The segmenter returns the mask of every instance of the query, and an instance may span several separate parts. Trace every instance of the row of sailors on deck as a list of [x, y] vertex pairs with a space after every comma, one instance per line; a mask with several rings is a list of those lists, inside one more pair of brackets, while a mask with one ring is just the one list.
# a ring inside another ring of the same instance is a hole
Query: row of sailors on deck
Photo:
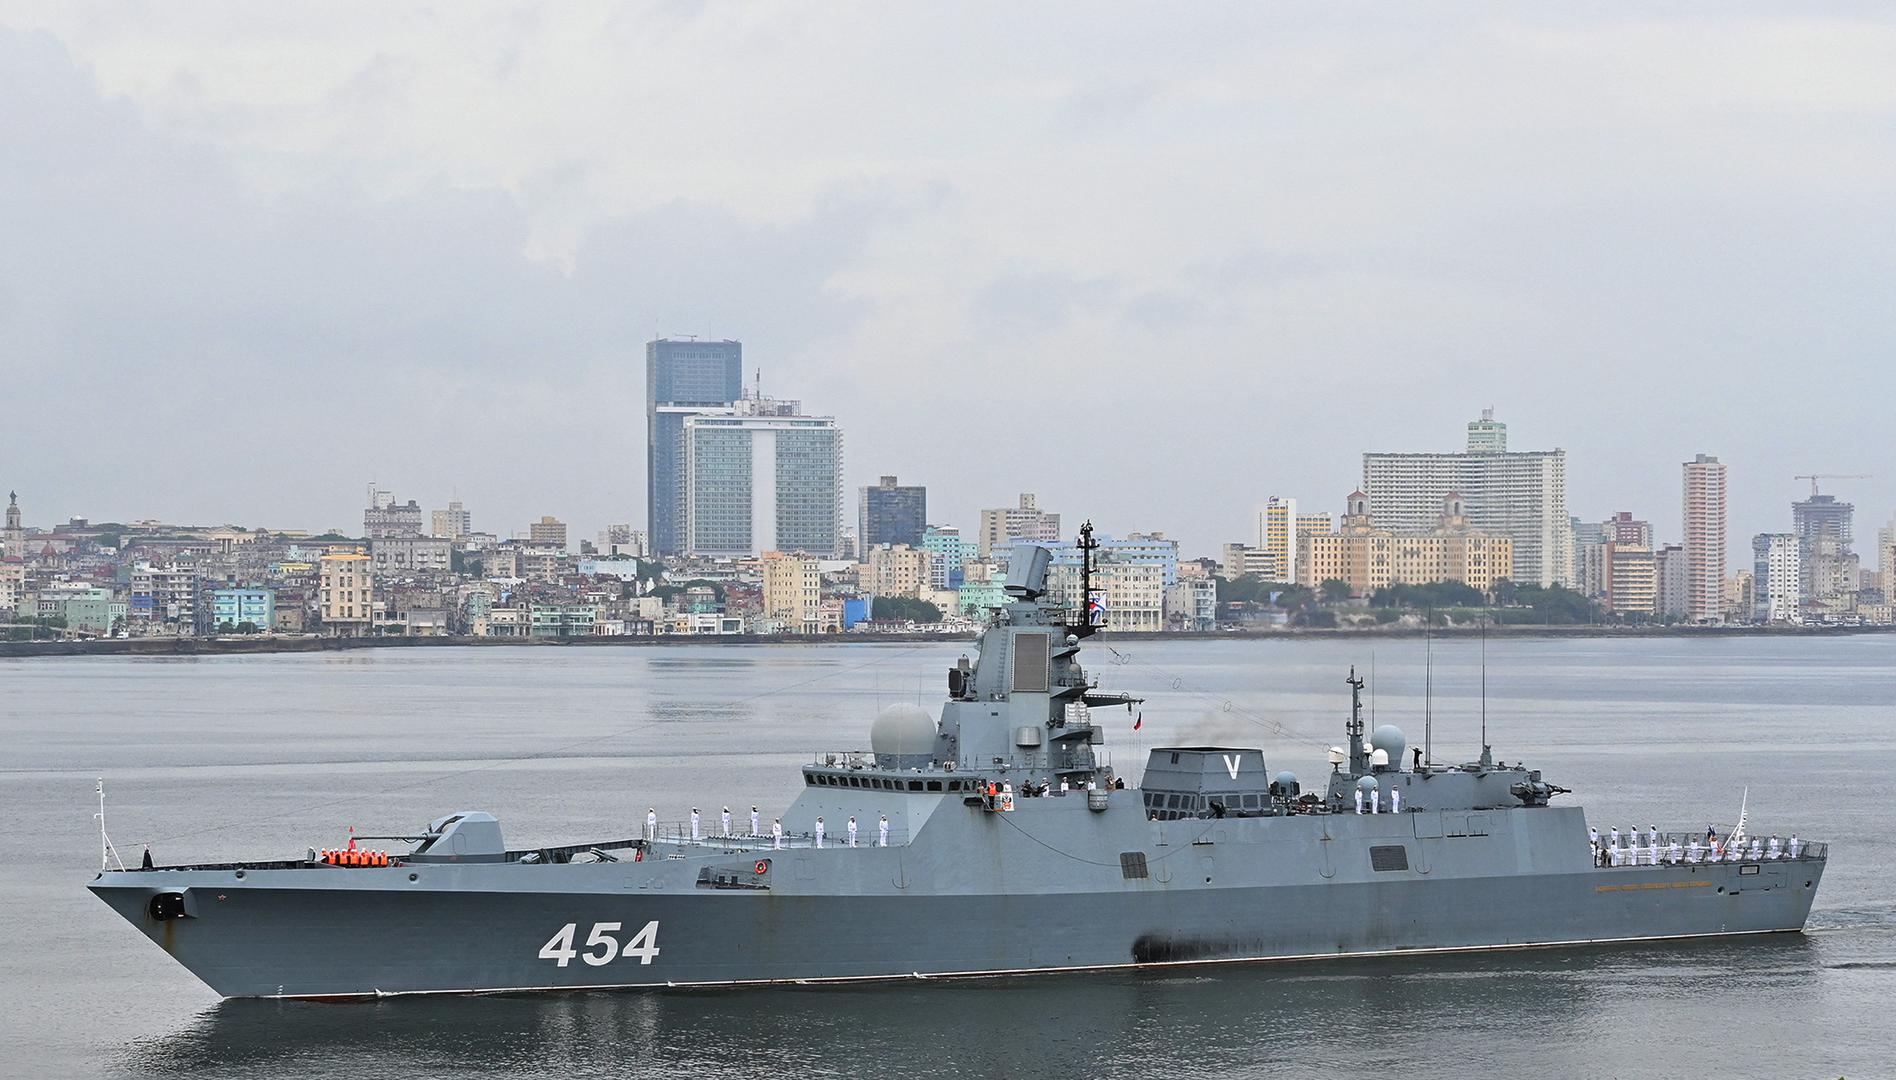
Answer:
[[[785, 847], [785, 835], [781, 819], [772, 819], [770, 834], [774, 850]], [[690, 809], [689, 826], [690, 839], [695, 842], [701, 840], [701, 815], [697, 806]], [[648, 808], [645, 830], [645, 840], [650, 841], [657, 839], [658, 821], [656, 808]], [[879, 816], [877, 846], [889, 847], [889, 818], [884, 814]], [[847, 822], [847, 847], [857, 847], [860, 840], [857, 819], [852, 815]], [[762, 836], [758, 806], [751, 806], [748, 837], [757, 838]], [[814, 825], [814, 847], [825, 847], [826, 832], [824, 818], [816, 817]], [[721, 838], [736, 838], [731, 830], [732, 814], [727, 805], [721, 812]]]
[[[1383, 812], [1381, 808], [1381, 793], [1379, 788], [1372, 788], [1368, 791], [1366, 804], [1364, 790], [1360, 787], [1355, 790], [1355, 813], [1360, 814], [1375, 814]], [[1390, 793], [1388, 813], [1400, 813], [1401, 791], [1393, 788]]]
[[1799, 858], [1803, 849], [1802, 841], [1793, 833], [1785, 844], [1774, 834], [1767, 839], [1752, 837], [1748, 846], [1743, 839], [1721, 843], [1714, 829], [1708, 828], [1706, 843], [1702, 846], [1696, 836], [1683, 846], [1676, 838], [1664, 840], [1654, 825], [1646, 833], [1646, 843], [1642, 845], [1639, 829], [1631, 830], [1626, 836], [1627, 844], [1622, 847], [1620, 831], [1615, 826], [1603, 842], [1597, 828], [1588, 829], [1595, 866], [1653, 865], [1660, 863], [1680, 863], [1756, 861]]

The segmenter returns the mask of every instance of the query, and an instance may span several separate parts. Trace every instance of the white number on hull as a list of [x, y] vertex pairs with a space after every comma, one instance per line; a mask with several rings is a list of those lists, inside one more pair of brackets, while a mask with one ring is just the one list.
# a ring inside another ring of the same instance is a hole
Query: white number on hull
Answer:
[[578, 924], [566, 923], [539, 951], [538, 958], [554, 960], [557, 966], [565, 969], [576, 955], [592, 966], [603, 966], [618, 958], [638, 958], [642, 965], [649, 965], [660, 951], [656, 941], [659, 923], [655, 920], [649, 922], [622, 948], [612, 934], [622, 929], [622, 924], [617, 922], [594, 923], [586, 942], [589, 951], [581, 953], [573, 946]]

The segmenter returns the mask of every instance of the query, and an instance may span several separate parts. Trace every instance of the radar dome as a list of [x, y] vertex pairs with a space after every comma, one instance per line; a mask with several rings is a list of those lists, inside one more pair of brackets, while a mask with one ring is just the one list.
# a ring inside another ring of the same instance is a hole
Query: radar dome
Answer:
[[1298, 786], [1298, 781], [1294, 772], [1286, 770], [1287, 771], [1280, 771], [1274, 778], [1275, 783], [1286, 789], [1292, 788]]
[[1375, 729], [1370, 738], [1371, 745], [1378, 749], [1387, 751], [1389, 762], [1400, 768], [1407, 747], [1406, 738], [1401, 729], [1394, 725], [1381, 725]]
[[871, 750], [879, 760], [919, 757], [925, 759], [933, 753], [937, 732], [935, 722], [925, 709], [911, 703], [895, 703], [882, 710], [872, 723], [870, 735]]
[[1356, 788], [1366, 794], [1372, 791], [1377, 790], [1379, 785], [1374, 777], [1370, 776], [1361, 776], [1356, 782]]
[[1372, 768], [1381, 768], [1389, 765], [1389, 755], [1387, 751], [1380, 748], [1373, 750], [1369, 756], [1369, 763]]

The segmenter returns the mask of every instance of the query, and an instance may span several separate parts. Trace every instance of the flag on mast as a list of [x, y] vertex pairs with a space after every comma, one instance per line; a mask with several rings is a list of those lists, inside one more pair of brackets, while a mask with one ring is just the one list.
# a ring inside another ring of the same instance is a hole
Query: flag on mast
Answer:
[[1132, 730], [1138, 731], [1142, 728], [1143, 722], [1143, 714], [1141, 710], [1136, 716], [1134, 724], [1132, 726]]

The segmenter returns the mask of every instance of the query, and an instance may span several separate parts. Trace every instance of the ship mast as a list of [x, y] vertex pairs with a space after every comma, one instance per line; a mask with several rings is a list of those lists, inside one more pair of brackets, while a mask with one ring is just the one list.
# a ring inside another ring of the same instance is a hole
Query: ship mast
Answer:
[[1092, 570], [1092, 554], [1100, 545], [1093, 535], [1093, 527], [1089, 519], [1081, 525], [1077, 547], [1081, 555], [1081, 605], [1079, 625], [1071, 630], [1076, 636], [1084, 638], [1102, 629], [1105, 619], [1105, 613], [1101, 611], [1101, 622], [1098, 627], [1093, 623]]

